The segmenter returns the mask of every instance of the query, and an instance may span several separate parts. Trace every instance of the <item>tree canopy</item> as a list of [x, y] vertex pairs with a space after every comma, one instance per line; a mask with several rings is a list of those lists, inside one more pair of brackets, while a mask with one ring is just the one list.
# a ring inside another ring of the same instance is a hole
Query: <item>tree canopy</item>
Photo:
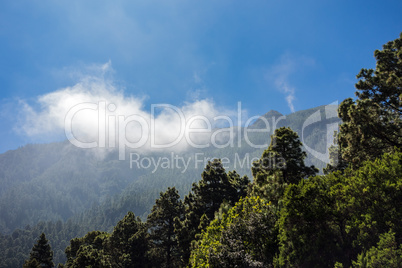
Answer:
[[45, 234], [43, 233], [42, 233], [37, 241], [37, 242], [33, 247], [31, 251], [29, 260], [25, 261], [24, 267], [35, 267], [35, 265], [41, 267], [51, 268], [54, 267], [53, 258], [53, 251], [52, 251]]
[[339, 108], [339, 115], [343, 122], [340, 127], [340, 132], [338, 136], [342, 154], [342, 158], [355, 167], [365, 160], [373, 160], [379, 157], [384, 153], [402, 147], [402, 36], [402, 32], [399, 38], [389, 42], [384, 45], [382, 50], [376, 50], [374, 54], [376, 61], [376, 69], [362, 69], [357, 76], [359, 80], [356, 84], [356, 95], [358, 98], [355, 102], [350, 98], [343, 101]]

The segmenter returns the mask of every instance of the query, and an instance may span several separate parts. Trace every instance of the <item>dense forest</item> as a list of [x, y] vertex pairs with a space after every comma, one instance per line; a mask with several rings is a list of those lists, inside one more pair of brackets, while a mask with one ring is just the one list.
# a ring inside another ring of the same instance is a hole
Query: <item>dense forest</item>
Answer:
[[[132, 187], [122, 167], [110, 165], [89, 169], [81, 159], [71, 158], [80, 168], [79, 173], [69, 185], [71, 191], [57, 202], [45, 198], [59, 196], [54, 186], [49, 195], [31, 197], [41, 209], [40, 213], [47, 221], [21, 227], [18, 222], [29, 223], [29, 208], [14, 207], [13, 211], [26, 211], [22, 215], [11, 211], [2, 211], [2, 232], [0, 240], [0, 267], [70, 267], [374, 267], [402, 267], [402, 32], [399, 38], [384, 45], [382, 50], [375, 50], [376, 69], [361, 69], [356, 86], [356, 99], [345, 99], [337, 111], [341, 122], [336, 141], [330, 149], [330, 163], [319, 173], [316, 163], [305, 161], [308, 155], [303, 149], [297, 124], [279, 126], [270, 136], [268, 149], [252, 152], [259, 153], [259, 160], [253, 162], [250, 172], [226, 170], [221, 159], [212, 159], [203, 168], [200, 180], [192, 178], [188, 187], [178, 182], [184, 177], [178, 172], [165, 176], [177, 177], [173, 180], [164, 180], [164, 172], [150, 175], [139, 174]], [[0, 203], [16, 199], [14, 206], [23, 205], [12, 194], [19, 196], [24, 200], [25, 193], [30, 197], [34, 187], [45, 187], [45, 175], [41, 173], [41, 158], [32, 159], [37, 168], [27, 174], [18, 169], [25, 188], [18, 188], [10, 175], [1, 174], [9, 180], [10, 189], [3, 188]], [[79, 176], [101, 178], [102, 183], [95, 189], [77, 184]], [[148, 187], [144, 186], [152, 175], [158, 178]], [[121, 179], [107, 180], [110, 174], [121, 175]], [[15, 170], [3, 169], [3, 173], [18, 174]], [[71, 211], [64, 216], [56, 211]], [[102, 201], [90, 197], [102, 195]], [[58, 159], [56, 154], [53, 158], [56, 168]], [[223, 158], [227, 152], [223, 151], [219, 155]], [[310, 137], [318, 134], [311, 130]], [[41, 175], [30, 180], [36, 173]], [[22, 193], [15, 189], [26, 189]]]

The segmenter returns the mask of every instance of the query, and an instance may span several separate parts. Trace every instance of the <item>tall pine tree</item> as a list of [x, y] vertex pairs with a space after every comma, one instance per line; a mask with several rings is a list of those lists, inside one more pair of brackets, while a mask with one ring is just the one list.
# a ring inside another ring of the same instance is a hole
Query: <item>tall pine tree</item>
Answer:
[[201, 180], [197, 183], [193, 183], [192, 190], [184, 199], [185, 211], [185, 219], [181, 221], [177, 221], [175, 225], [177, 231], [183, 262], [187, 265], [190, 255], [192, 241], [196, 240], [197, 236], [201, 233], [201, 229], [212, 221], [216, 212], [218, 211], [222, 203], [226, 202], [232, 206], [242, 197], [246, 195], [249, 180], [247, 176], [240, 177], [235, 171], [227, 173], [220, 159], [214, 159], [213, 161], [209, 161], [201, 175]]
[[271, 137], [271, 141], [270, 145], [263, 153], [260, 159], [253, 163], [252, 172], [253, 176], [258, 180], [258, 175], [263, 174], [267, 176], [275, 175], [279, 171], [283, 177], [284, 183], [298, 183], [300, 179], [316, 174], [318, 170], [313, 166], [307, 167], [304, 162], [307, 155], [306, 152], [302, 151], [302, 145], [296, 132], [287, 127], [282, 127], [275, 130], [274, 134]]
[[169, 187], [166, 192], [160, 194], [160, 198], [156, 200], [156, 202], [148, 216], [147, 222], [150, 233], [150, 245], [149, 256], [154, 267], [165, 267], [169, 268], [178, 267], [180, 263], [180, 259], [177, 238], [174, 226], [175, 219], [180, 219], [183, 217], [184, 209], [183, 205], [177, 190]]
[[113, 266], [132, 267], [142, 267], [146, 266], [146, 260], [145, 256], [148, 248], [148, 239], [146, 223], [141, 222], [140, 218], [135, 216], [134, 212], [128, 212], [124, 218], [118, 222], [108, 240], [108, 252], [111, 256]]
[[30, 259], [25, 262], [24, 267], [35, 267], [36, 263], [37, 264], [41, 265], [38, 267], [42, 267], [49, 268], [54, 267], [53, 258], [53, 252], [44, 233], [43, 232], [40, 236], [39, 240], [37, 240], [37, 242], [33, 247], [30, 253]]

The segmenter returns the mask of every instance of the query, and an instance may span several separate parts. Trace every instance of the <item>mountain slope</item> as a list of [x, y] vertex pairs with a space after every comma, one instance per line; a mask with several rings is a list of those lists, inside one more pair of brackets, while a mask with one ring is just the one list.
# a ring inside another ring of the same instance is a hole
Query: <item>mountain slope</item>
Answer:
[[[176, 186], [182, 196], [188, 193], [192, 183], [200, 179], [200, 175], [208, 160], [214, 158], [224, 158], [226, 170], [235, 170], [240, 174], [250, 176], [250, 167], [254, 159], [258, 159], [269, 143], [269, 138], [275, 128], [287, 125], [298, 133], [308, 147], [324, 154], [327, 144], [327, 125], [339, 122], [338, 118], [318, 121], [302, 129], [303, 125], [309, 117], [319, 111], [325, 119], [325, 106], [302, 111], [285, 116], [275, 111], [270, 111], [254, 122], [248, 129], [243, 128], [225, 129], [234, 133], [234, 143], [222, 148], [209, 147], [204, 149], [191, 149], [180, 154], [171, 152], [144, 154], [133, 152], [138, 159], [149, 166], [140, 166], [138, 161], [130, 167], [129, 153], [125, 161], [119, 161], [117, 152], [101, 155], [95, 150], [79, 149], [67, 142], [47, 144], [28, 145], [0, 155], [0, 228], [0, 232], [7, 233], [27, 225], [34, 225], [40, 221], [73, 219], [94, 229], [103, 229], [120, 219], [129, 210], [145, 217], [160, 192], [171, 186]], [[315, 164], [319, 169], [326, 165], [308, 153], [307, 164]], [[165, 167], [153, 165], [152, 161], [161, 163], [165, 160], [170, 162]], [[107, 224], [101, 215], [105, 214], [110, 218]], [[221, 140], [221, 144], [225, 144], [229, 141], [227, 137]], [[252, 131], [257, 129], [263, 132]]]

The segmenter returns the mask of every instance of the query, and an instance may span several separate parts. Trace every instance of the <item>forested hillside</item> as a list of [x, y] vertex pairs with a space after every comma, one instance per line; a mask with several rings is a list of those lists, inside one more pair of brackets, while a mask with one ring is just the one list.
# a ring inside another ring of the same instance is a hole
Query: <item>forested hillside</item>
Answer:
[[[66, 143], [27, 146], [0, 156], [1, 183], [9, 182], [0, 192], [0, 209], [2, 233], [0, 248], [0, 267], [37, 267], [41, 264], [51, 267], [58, 263], [64, 267], [402, 267], [402, 37], [402, 33], [399, 38], [384, 45], [382, 50], [375, 51], [376, 69], [362, 69], [358, 76], [356, 100], [345, 99], [338, 108], [339, 117], [316, 122], [303, 130], [303, 125], [317, 110], [325, 118], [325, 106], [290, 114], [268, 133], [255, 132], [251, 138], [255, 143], [269, 140], [267, 148], [258, 149], [245, 145], [245, 140], [239, 148], [211, 148], [183, 153], [181, 156], [195, 159], [197, 153], [213, 157], [201, 167], [192, 166], [185, 172], [179, 169], [158, 169], [152, 172], [141, 169], [131, 169], [126, 161], [118, 161], [113, 153], [101, 158], [94, 152], [79, 150]], [[325, 167], [325, 175], [318, 172], [325, 165], [306, 153], [307, 146], [323, 153], [325, 149], [328, 125], [342, 120], [337, 136], [338, 140], [330, 149], [331, 162]], [[258, 157], [250, 166], [236, 167], [233, 160], [225, 167], [224, 158], [233, 159], [237, 155], [243, 156]], [[274, 110], [263, 116], [268, 120], [282, 116]], [[253, 127], [261, 129], [262, 119], [255, 121]]]
[[[205, 165], [195, 163], [196, 153], [204, 157], [227, 158], [231, 161], [226, 165], [228, 170], [236, 170], [239, 174], [251, 176], [250, 166], [253, 158], [258, 158], [264, 149], [256, 149], [245, 141], [243, 136], [240, 147], [232, 148], [209, 148], [184, 152], [180, 156], [191, 161], [187, 169], [157, 169], [153, 172], [154, 168], [146, 169], [130, 168], [129, 160], [119, 162], [117, 153], [113, 152], [106, 154], [74, 147], [69, 142], [29, 145], [0, 155], [0, 162], [2, 174], [1, 182], [5, 187], [1, 188], [0, 201], [0, 222], [1, 232], [5, 235], [13, 233], [16, 228], [24, 229], [18, 232], [30, 243], [23, 243], [30, 246], [37, 236], [37, 232], [44, 231], [42, 222], [51, 221], [63, 226], [63, 230], [46, 232], [49, 238], [53, 238], [53, 248], [58, 249], [55, 260], [63, 263], [65, 242], [92, 230], [110, 231], [113, 227], [128, 211], [132, 211], [144, 220], [148, 214], [160, 192], [173, 185], [182, 193], [190, 191], [192, 183], [198, 181]], [[303, 120], [317, 111], [325, 112], [324, 106], [284, 116], [272, 110], [263, 116], [271, 125], [273, 121], [278, 121], [278, 127], [288, 125], [301, 131]], [[305, 130], [305, 139], [311, 147], [325, 153], [327, 129], [327, 124], [339, 122], [338, 117], [313, 124]], [[260, 144], [269, 143], [271, 129], [267, 133], [250, 132], [248, 138], [252, 144]], [[14, 248], [8, 244], [4, 246], [6, 252], [21, 252], [26, 257], [30, 248]], [[265, 129], [266, 125], [260, 119], [253, 123], [250, 128]], [[323, 168], [324, 163], [310, 155], [308, 162]], [[171, 153], [161, 153], [146, 156], [156, 158], [171, 157]], [[71, 224], [79, 225], [75, 233], [71, 232]], [[35, 231], [29, 232], [30, 225]], [[70, 225], [64, 227], [68, 219]]]
[[[89, 214], [85, 211], [97, 205], [107, 207], [111, 206], [112, 199], [119, 203], [123, 210], [113, 220], [119, 219], [128, 209], [134, 211], [137, 215], [146, 216], [159, 192], [169, 186], [176, 186], [180, 191], [187, 192], [190, 188], [192, 183], [199, 180], [199, 175], [206, 164], [195, 163], [196, 154], [211, 158], [221, 158], [226, 157], [230, 160], [226, 167], [231, 170], [235, 168], [239, 174], [251, 175], [250, 171], [251, 159], [260, 155], [263, 149], [254, 148], [242, 139], [241, 146], [237, 147], [195, 149], [180, 153], [180, 157], [191, 160], [187, 169], [181, 168], [170, 169], [142, 168], [130, 167], [129, 156], [123, 161], [119, 161], [116, 152], [103, 153], [93, 150], [79, 149], [67, 142], [47, 144], [28, 145], [13, 151], [8, 151], [0, 156], [0, 183], [5, 186], [0, 189], [0, 232], [9, 233], [18, 228], [36, 224], [40, 221], [59, 220], [65, 221], [72, 217], [77, 218], [80, 213]], [[306, 128], [305, 139], [308, 144], [322, 152], [326, 150], [326, 124], [337, 121], [336, 119], [323, 121]], [[320, 110], [324, 113], [324, 106], [291, 114], [280, 120], [277, 127], [288, 125], [293, 129], [301, 131], [301, 125], [305, 119], [316, 111]], [[269, 143], [270, 132], [261, 133], [253, 132], [247, 136], [253, 144], [260, 144]], [[263, 116], [270, 124], [282, 116], [276, 112], [270, 112]], [[147, 154], [146, 157], [157, 159], [164, 157], [172, 158], [170, 153]], [[311, 156], [308, 160], [319, 167], [323, 167], [323, 163]], [[267, 128], [258, 121], [250, 127], [262, 129]]]

